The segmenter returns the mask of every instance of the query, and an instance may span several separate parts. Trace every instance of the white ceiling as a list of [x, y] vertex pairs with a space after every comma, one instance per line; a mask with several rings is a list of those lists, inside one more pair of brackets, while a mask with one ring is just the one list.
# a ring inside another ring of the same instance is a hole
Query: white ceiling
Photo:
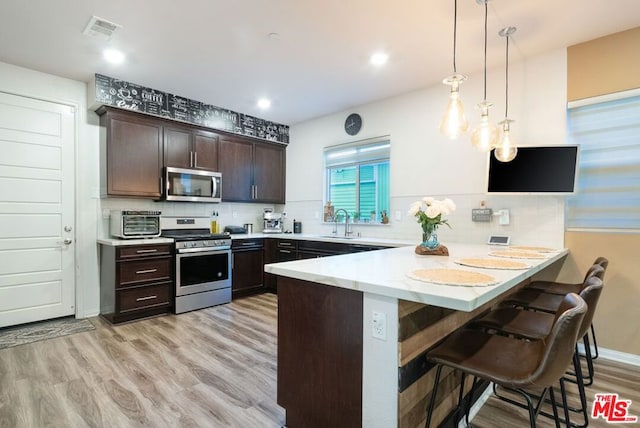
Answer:
[[[95, 72], [282, 123], [291, 124], [435, 84], [452, 71], [453, 0], [57, 0], [0, 0], [0, 61], [82, 81], [88, 81]], [[519, 28], [513, 38], [513, 61], [640, 25], [640, 0], [492, 0], [489, 5], [489, 66], [504, 66], [504, 39], [497, 35], [497, 31], [508, 24]], [[469, 74], [482, 69], [483, 8], [473, 0], [458, 0], [458, 72]], [[89, 38], [81, 33], [93, 14], [123, 26], [109, 42]], [[119, 48], [127, 55], [127, 61], [119, 66], [107, 65], [100, 54], [105, 47]], [[380, 49], [388, 52], [391, 58], [385, 67], [376, 70], [368, 64], [369, 55]], [[270, 111], [259, 111], [255, 102], [262, 95], [273, 99]]]

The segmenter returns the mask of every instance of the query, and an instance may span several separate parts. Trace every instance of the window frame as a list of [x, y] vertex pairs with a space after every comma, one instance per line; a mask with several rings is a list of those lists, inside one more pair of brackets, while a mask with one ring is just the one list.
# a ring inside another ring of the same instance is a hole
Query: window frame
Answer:
[[[338, 168], [355, 168], [355, 212], [360, 212], [360, 218], [369, 218], [360, 211], [360, 175], [360, 170], [362, 166], [384, 163], [388, 163], [389, 171], [391, 164], [391, 139], [389, 135], [383, 136], [336, 145], [328, 146], [323, 149], [323, 167], [324, 171], [323, 190], [323, 207], [330, 200], [331, 190], [331, 171]], [[368, 152], [367, 148], [378, 145], [384, 148], [384, 156], [365, 155], [360, 158], [358, 154], [344, 156], [347, 160], [328, 162], [328, 158], [331, 153], [336, 153], [342, 151], [353, 151], [358, 152], [358, 149], [366, 149], [362, 152]], [[362, 222], [358, 224], [383, 225], [376, 212], [376, 221], [372, 222]], [[374, 167], [374, 182], [379, 186], [379, 172], [377, 167]], [[375, 204], [378, 208], [379, 200], [379, 196], [376, 191], [375, 200]], [[389, 190], [388, 200], [390, 205], [391, 198], [390, 189], [390, 183], [387, 183]], [[384, 210], [389, 212], [390, 206]]]

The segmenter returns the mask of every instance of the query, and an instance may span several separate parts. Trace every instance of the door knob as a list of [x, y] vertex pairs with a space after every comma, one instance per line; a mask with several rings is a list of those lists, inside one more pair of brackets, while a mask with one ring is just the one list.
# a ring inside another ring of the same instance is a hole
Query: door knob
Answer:
[[72, 227], [70, 226], [65, 226], [64, 229], [65, 232], [70, 232], [72, 231]]
[[58, 244], [63, 244], [68, 246], [69, 245], [73, 242], [72, 239], [66, 238], [68, 239], [64, 239], [62, 242], [58, 242]]

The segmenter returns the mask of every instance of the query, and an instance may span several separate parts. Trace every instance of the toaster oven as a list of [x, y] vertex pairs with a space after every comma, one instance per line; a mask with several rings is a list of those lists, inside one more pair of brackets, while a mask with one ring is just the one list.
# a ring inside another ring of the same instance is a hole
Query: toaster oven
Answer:
[[160, 211], [145, 211], [123, 210], [112, 210], [110, 214], [110, 232], [113, 237], [117, 237], [123, 239], [135, 239], [156, 237], [160, 236]]

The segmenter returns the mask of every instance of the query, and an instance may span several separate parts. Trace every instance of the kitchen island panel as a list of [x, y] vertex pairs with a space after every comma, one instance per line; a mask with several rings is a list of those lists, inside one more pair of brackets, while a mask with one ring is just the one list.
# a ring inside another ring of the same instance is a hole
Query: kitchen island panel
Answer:
[[278, 283], [278, 404], [287, 410], [287, 427], [319, 427], [336, 426], [353, 427], [362, 426], [363, 321], [363, 296], [360, 292], [280, 277]]

